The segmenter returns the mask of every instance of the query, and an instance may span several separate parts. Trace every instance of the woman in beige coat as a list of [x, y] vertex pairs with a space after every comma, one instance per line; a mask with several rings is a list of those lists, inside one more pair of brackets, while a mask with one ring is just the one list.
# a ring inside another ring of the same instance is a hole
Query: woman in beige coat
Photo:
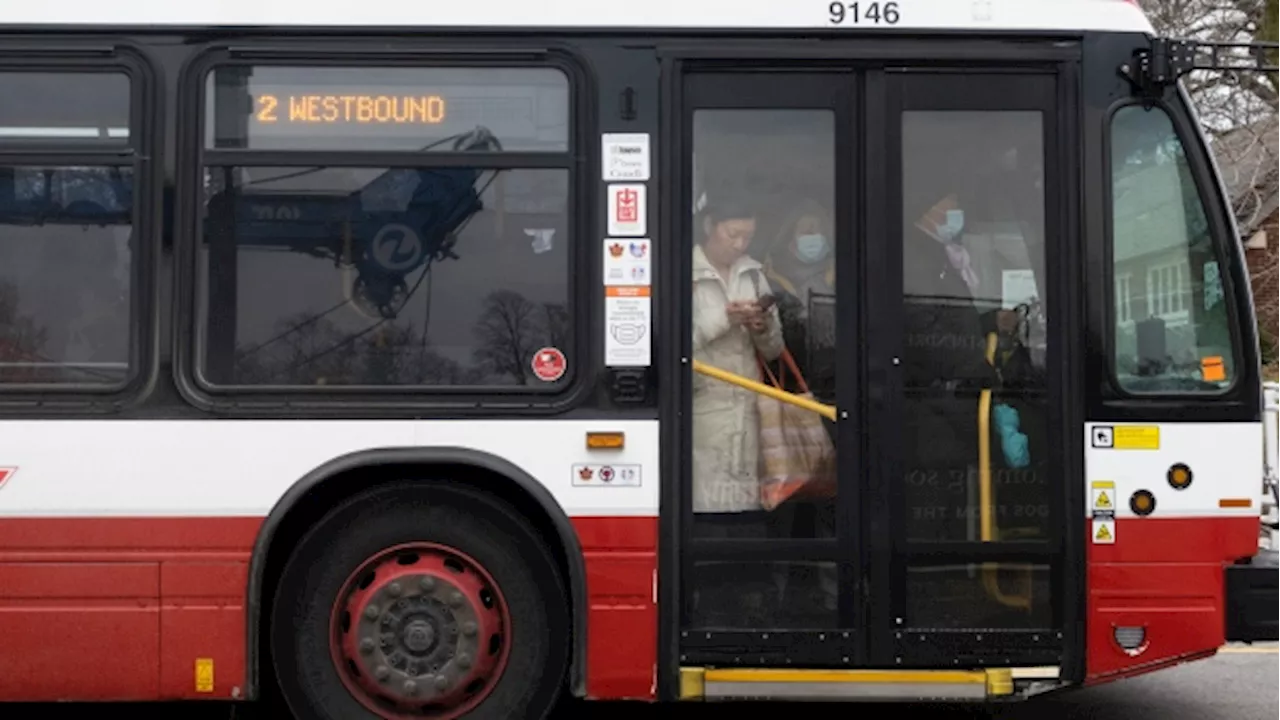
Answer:
[[[763, 309], [759, 298], [771, 292], [760, 263], [745, 253], [755, 233], [755, 215], [748, 207], [726, 204], [704, 211], [701, 240], [693, 249], [693, 355], [696, 360], [742, 376], [760, 379], [756, 352], [768, 360], [777, 359], [784, 344], [776, 308]], [[760, 509], [757, 394], [728, 383], [695, 374], [693, 389], [693, 505], [695, 513], [738, 513]], [[699, 526], [711, 518], [698, 518]]]

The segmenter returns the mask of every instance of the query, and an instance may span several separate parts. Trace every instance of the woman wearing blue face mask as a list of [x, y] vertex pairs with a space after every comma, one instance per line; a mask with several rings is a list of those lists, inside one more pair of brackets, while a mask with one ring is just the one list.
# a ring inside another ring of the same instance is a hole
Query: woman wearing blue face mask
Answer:
[[[830, 213], [819, 203], [806, 199], [785, 219], [765, 260], [765, 274], [776, 297], [784, 342], [814, 397], [821, 402], [835, 405], [835, 337], [834, 333], [835, 265], [834, 228]], [[782, 571], [777, 579], [780, 594], [788, 607], [803, 615], [810, 613], [824, 623], [836, 613], [838, 590], [835, 570], [824, 566], [815, 573]], [[796, 538], [826, 538], [834, 536], [834, 500], [829, 498], [806, 498], [786, 501], [772, 513], [771, 534], [777, 537]], [[770, 365], [787, 391], [799, 392], [798, 382], [775, 362]], [[834, 443], [834, 424], [825, 423]]]
[[[833, 225], [829, 212], [820, 204], [812, 200], [805, 200], [786, 218], [765, 261], [765, 273], [776, 295], [786, 344], [816, 399], [822, 402], [834, 403], [835, 380], [833, 323], [835, 287], [835, 257]], [[786, 390], [797, 391], [793, 379], [788, 377]]]

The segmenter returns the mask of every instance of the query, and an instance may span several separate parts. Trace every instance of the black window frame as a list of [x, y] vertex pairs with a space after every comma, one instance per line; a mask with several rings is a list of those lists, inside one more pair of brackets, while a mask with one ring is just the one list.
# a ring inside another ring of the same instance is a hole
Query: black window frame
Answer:
[[[187, 401], [203, 409], [269, 414], [287, 406], [291, 412], [330, 414], [366, 410], [378, 416], [394, 411], [415, 415], [512, 414], [547, 414], [567, 410], [588, 390], [597, 373], [590, 332], [589, 259], [593, 185], [588, 177], [591, 128], [589, 101], [594, 94], [584, 62], [566, 49], [521, 45], [518, 40], [484, 47], [462, 42], [422, 44], [408, 40], [368, 45], [368, 38], [339, 39], [209, 46], [194, 56], [184, 69], [178, 82], [177, 259], [173, 345], [175, 382]], [[220, 385], [203, 377], [198, 257], [203, 235], [201, 215], [203, 175], [207, 167], [470, 168], [493, 170], [562, 170], [567, 173], [569, 206], [564, 216], [569, 238], [566, 304], [570, 342], [563, 350], [568, 362], [563, 382], [550, 387], [511, 385], [319, 385]], [[453, 68], [472, 69], [552, 68], [561, 72], [567, 80], [569, 128], [565, 151], [447, 152], [217, 149], [206, 147], [206, 90], [209, 73], [228, 66]]]
[[44, 139], [0, 140], [0, 166], [68, 167], [113, 167], [133, 170], [131, 215], [133, 244], [130, 262], [128, 366], [123, 380], [113, 383], [0, 383], [0, 406], [7, 411], [37, 410], [114, 412], [139, 401], [153, 384], [158, 367], [159, 339], [155, 293], [162, 206], [159, 196], [164, 181], [162, 155], [163, 90], [153, 59], [139, 47], [128, 43], [105, 44], [63, 39], [5, 41], [0, 47], [0, 72], [124, 75], [128, 81], [129, 137], [125, 142], [109, 139]]
[[[1208, 149], [1184, 112], [1190, 101], [1179, 88], [1172, 88], [1161, 98], [1128, 98], [1113, 104], [1104, 112], [1102, 140], [1104, 251], [1103, 263], [1105, 275], [1103, 285], [1105, 322], [1103, 339], [1104, 361], [1111, 399], [1127, 401], [1220, 402], [1238, 397], [1258, 370], [1250, 368], [1257, 356], [1247, 348], [1240, 322], [1241, 298], [1238, 277], [1245, 258], [1229, 253], [1234, 238], [1230, 207], [1223, 196]], [[1164, 113], [1180, 145], [1199, 201], [1205, 214], [1214, 260], [1218, 262], [1233, 362], [1233, 374], [1228, 385], [1219, 389], [1198, 391], [1167, 389], [1148, 391], [1133, 391], [1122, 382], [1116, 369], [1116, 348], [1117, 326], [1115, 286], [1115, 221], [1113, 147], [1114, 118], [1122, 111], [1132, 107]], [[1169, 100], [1168, 94], [1174, 94], [1176, 103]]]

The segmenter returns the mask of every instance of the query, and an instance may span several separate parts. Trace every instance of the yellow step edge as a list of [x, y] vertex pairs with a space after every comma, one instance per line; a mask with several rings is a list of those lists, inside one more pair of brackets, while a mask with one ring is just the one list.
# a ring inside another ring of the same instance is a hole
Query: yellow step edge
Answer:
[[754, 685], [775, 684], [832, 684], [901, 685], [916, 684], [966, 686], [983, 685], [987, 696], [999, 696], [1012, 694], [1015, 668], [998, 668], [978, 670], [887, 670], [865, 669], [835, 670], [821, 669], [719, 668], [682, 667], [680, 673], [680, 699], [698, 699], [706, 696], [706, 686], [710, 683], [728, 683]]

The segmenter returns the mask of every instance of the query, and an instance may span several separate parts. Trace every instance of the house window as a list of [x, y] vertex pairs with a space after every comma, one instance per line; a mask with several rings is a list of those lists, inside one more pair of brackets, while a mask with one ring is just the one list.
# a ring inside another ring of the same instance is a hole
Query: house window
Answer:
[[1181, 259], [1176, 262], [1148, 268], [1146, 280], [1147, 300], [1150, 314], [1169, 320], [1183, 320], [1189, 308], [1188, 296], [1190, 287], [1189, 280], [1189, 264], [1187, 260]]
[[1111, 333], [1115, 375], [1121, 389], [1136, 393], [1218, 392], [1231, 385], [1238, 363], [1219, 268], [1218, 239], [1212, 236], [1206, 212], [1181, 142], [1171, 120], [1162, 108], [1135, 106], [1120, 108], [1111, 123], [1112, 268], [1116, 302]]
[[1116, 305], [1116, 320], [1117, 324], [1131, 323], [1133, 319], [1131, 298], [1132, 288], [1132, 278], [1131, 274], [1126, 273], [1116, 276], [1114, 286]]

